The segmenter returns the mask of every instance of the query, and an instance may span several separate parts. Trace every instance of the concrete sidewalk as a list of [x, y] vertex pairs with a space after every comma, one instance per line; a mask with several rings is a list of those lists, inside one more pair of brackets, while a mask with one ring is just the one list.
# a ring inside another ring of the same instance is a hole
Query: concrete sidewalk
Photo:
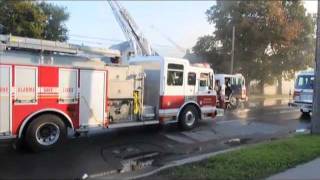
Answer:
[[292, 180], [311, 179], [320, 179], [320, 158], [319, 158], [304, 164], [303, 164], [291, 169], [289, 169], [283, 172], [272, 176], [266, 179], [269, 180], [280, 180], [278, 179], [285, 180]]

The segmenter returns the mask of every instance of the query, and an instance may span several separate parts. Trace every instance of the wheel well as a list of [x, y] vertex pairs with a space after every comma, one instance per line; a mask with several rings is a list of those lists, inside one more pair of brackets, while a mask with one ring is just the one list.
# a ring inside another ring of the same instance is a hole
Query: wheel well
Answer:
[[185, 104], [181, 110], [180, 109], [178, 119], [180, 119], [180, 114], [181, 116], [180, 112], [182, 112], [185, 108], [189, 106], [192, 106], [197, 110], [200, 120], [202, 117], [201, 111], [198, 105], [194, 103], [187, 103], [189, 104]]
[[67, 127], [72, 128], [72, 124], [69, 121], [66, 116], [58, 112], [52, 111], [46, 111], [38, 113], [31, 117], [28, 121], [24, 126], [22, 124], [21, 128], [23, 128], [22, 131], [21, 136], [18, 138], [24, 137], [25, 134], [28, 127], [33, 120], [42, 115], [47, 114], [55, 115], [59, 117], [66, 126]]

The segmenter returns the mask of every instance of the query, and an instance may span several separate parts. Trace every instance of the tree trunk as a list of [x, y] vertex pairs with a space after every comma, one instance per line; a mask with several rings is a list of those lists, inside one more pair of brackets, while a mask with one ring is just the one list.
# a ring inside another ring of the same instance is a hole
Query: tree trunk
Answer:
[[261, 80], [259, 84], [260, 88], [261, 95], [264, 95], [264, 80]]
[[246, 94], [247, 92], [247, 96], [249, 96], [251, 92], [250, 91], [250, 80], [247, 78], [245, 82], [246, 92], [247, 90]]
[[277, 93], [278, 95], [282, 95], [282, 76], [281, 76], [277, 78], [278, 85], [277, 86]]

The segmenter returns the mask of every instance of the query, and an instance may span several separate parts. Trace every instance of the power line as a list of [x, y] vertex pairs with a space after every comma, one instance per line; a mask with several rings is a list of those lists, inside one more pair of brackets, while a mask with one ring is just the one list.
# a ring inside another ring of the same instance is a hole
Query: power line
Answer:
[[179, 50], [180, 51], [185, 53], [186, 52], [186, 48], [181, 47], [180, 45], [176, 43], [173, 39], [168, 36], [160, 31], [160, 30], [153, 25], [152, 25], [149, 27], [155, 30], [159, 33], [172, 44], [176, 47], [175, 48]]
[[[119, 43], [124, 42], [127, 40], [114, 39], [99, 37], [83, 35], [75, 34], [69, 34], [69, 38], [70, 37], [80, 38], [80, 39], [79, 39], [70, 38], [70, 40], [74, 40], [80, 42], [81, 42], [81, 40], [80, 40], [82, 38], [85, 39], [98, 40], [99, 42], [84, 40], [83, 41], [84, 42], [89, 42], [95, 44], [108, 44], [106, 43], [101, 43], [101, 41], [108, 41]], [[173, 47], [169, 45], [157, 44], [153, 44], [158, 47], [164, 47], [171, 48]]]
[[91, 39], [102, 40], [106, 41], [121, 42], [125, 41], [126, 40], [114, 39], [99, 37], [95, 37], [83, 35], [73, 34], [71, 34], [68, 36], [82, 38]]
[[67, 41], [72, 42], [78, 42], [82, 44], [85, 43], [91, 44], [102, 45], [113, 45], [110, 43], [111, 44], [101, 42], [93, 41], [84, 40], [76, 39], [70, 39]]

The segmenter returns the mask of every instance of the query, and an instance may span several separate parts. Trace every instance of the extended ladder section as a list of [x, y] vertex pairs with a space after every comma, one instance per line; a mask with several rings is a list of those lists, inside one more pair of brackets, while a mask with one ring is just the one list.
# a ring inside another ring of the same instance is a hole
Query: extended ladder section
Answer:
[[136, 23], [127, 10], [117, 1], [108, 1], [109, 4], [117, 21], [121, 28], [125, 36], [130, 43], [130, 45], [136, 55], [146, 56], [157, 55], [159, 54], [153, 50], [151, 47], [150, 42], [146, 39]]
[[119, 51], [110, 49], [94, 47], [72, 44], [56, 41], [52, 41], [39, 39], [22, 37], [10, 35], [0, 35], [0, 50], [2, 50], [10, 48], [20, 49], [31, 50], [37, 50], [43, 52], [53, 52], [71, 54], [80, 54], [78, 53], [87, 54], [92, 54], [110, 57], [120, 57], [121, 55]]

